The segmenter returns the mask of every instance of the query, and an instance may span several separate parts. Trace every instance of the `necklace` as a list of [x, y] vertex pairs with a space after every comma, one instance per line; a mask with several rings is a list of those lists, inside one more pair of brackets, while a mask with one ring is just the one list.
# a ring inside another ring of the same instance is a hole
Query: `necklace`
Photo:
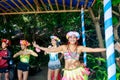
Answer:
[[73, 51], [69, 48], [69, 44], [68, 46], [68, 52], [70, 56], [74, 59], [77, 55], [77, 46], [75, 47]]
[[[67, 48], [70, 53], [76, 53], [77, 51], [77, 46], [74, 46], [76, 47], [71, 49], [68, 44], [68, 48]], [[73, 49], [73, 50], [72, 51], [72, 49]]]

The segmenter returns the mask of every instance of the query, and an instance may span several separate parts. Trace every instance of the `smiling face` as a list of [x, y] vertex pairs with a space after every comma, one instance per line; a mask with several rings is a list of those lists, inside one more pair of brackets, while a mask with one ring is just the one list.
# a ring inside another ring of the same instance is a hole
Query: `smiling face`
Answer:
[[71, 35], [70, 37], [69, 35], [68, 42], [71, 44], [76, 44], [77, 40], [78, 40], [76, 36], [75, 35]]
[[52, 45], [56, 45], [57, 43], [58, 42], [54, 39], [51, 39], [51, 43]]
[[1, 47], [2, 45], [2, 49], [8, 48], [7, 47], [8, 45], [4, 42], [2, 42]]

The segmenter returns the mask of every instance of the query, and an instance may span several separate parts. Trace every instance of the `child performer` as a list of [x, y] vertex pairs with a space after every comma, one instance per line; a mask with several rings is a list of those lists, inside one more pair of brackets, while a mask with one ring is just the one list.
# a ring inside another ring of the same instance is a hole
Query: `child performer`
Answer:
[[[61, 68], [61, 64], [59, 58], [58, 57], [58, 53], [48, 53], [49, 54], [49, 58], [48, 69], [48, 80], [54, 80], [58, 80], [59, 69]], [[51, 45], [47, 48], [51, 49], [55, 48], [59, 46], [60, 40], [57, 36], [50, 36], [51, 40]], [[46, 51], [45, 54], [47, 54], [47, 53]], [[55, 76], [52, 76], [53, 75]], [[51, 78], [52, 78], [53, 79], [51, 79]]]
[[20, 40], [21, 50], [15, 54], [14, 55], [13, 57], [16, 58], [14, 57], [20, 56], [20, 62], [18, 64], [18, 68], [17, 66], [18, 71], [17, 69], [18, 75], [18, 80], [27, 80], [28, 78], [29, 65], [30, 55], [32, 55], [36, 57], [38, 56], [38, 54], [31, 50], [27, 48], [30, 44], [27, 40]]
[[88, 78], [87, 78], [90, 72], [85, 68], [83, 66], [82, 67], [80, 62], [79, 59], [79, 55], [83, 52], [101, 52], [107, 50], [104, 48], [95, 48], [85, 47], [81, 45], [78, 45], [78, 41], [80, 37], [79, 33], [75, 31], [71, 31], [67, 33], [66, 37], [68, 40], [68, 44], [66, 45], [62, 45], [58, 47], [52, 49], [41, 47], [34, 42], [33, 45], [33, 46], [38, 48], [44, 51], [49, 52], [63, 52], [64, 57], [65, 61], [65, 65], [64, 72], [62, 80], [88, 80]]
[[0, 80], [1, 80], [2, 74], [3, 73], [5, 73], [5, 80], [9, 80], [9, 61], [11, 57], [11, 55], [8, 50], [7, 47], [11, 44], [9, 40], [7, 39], [3, 39], [1, 40], [2, 44], [1, 43], [2, 50], [0, 52]]

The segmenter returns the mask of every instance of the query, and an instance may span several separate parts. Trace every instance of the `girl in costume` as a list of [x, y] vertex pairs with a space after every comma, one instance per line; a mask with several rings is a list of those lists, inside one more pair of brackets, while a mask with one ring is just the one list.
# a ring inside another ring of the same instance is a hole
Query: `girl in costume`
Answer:
[[38, 48], [44, 51], [49, 52], [63, 52], [64, 57], [65, 61], [65, 68], [63, 69], [64, 71], [62, 80], [88, 80], [88, 75], [90, 74], [89, 70], [82, 65], [79, 60], [79, 55], [83, 52], [101, 52], [107, 50], [104, 48], [94, 48], [86, 47], [79, 45], [78, 46], [78, 41], [80, 37], [79, 33], [75, 31], [71, 31], [66, 34], [66, 38], [68, 39], [68, 44], [66, 45], [62, 45], [53, 49], [52, 49], [41, 47], [34, 42], [33, 45], [33, 46]]
[[[58, 53], [48, 53], [49, 54], [49, 58], [48, 69], [48, 80], [54, 80], [58, 80], [59, 69], [61, 68], [61, 64], [59, 58], [58, 57]], [[47, 48], [51, 49], [55, 48], [59, 46], [60, 40], [57, 36], [50, 36], [51, 40], [51, 45]], [[45, 54], [47, 54], [47, 53], [46, 51]], [[55, 76], [52, 76], [53, 75]], [[52, 78], [53, 79], [51, 79], [51, 78]]]
[[20, 62], [19, 62], [17, 67], [18, 71], [17, 69], [18, 75], [18, 80], [27, 80], [28, 76], [29, 66], [30, 55], [32, 55], [36, 57], [39, 55], [33, 51], [29, 49], [26, 48], [31, 44], [26, 40], [20, 40], [21, 50], [15, 54], [14, 54], [13, 58], [18, 57], [16, 56], [20, 56]]
[[9, 80], [9, 61], [11, 57], [11, 55], [8, 50], [7, 47], [11, 44], [9, 40], [7, 39], [3, 39], [1, 40], [2, 44], [1, 43], [2, 50], [0, 52], [0, 80], [1, 80], [2, 74], [3, 73], [5, 73], [5, 80]]

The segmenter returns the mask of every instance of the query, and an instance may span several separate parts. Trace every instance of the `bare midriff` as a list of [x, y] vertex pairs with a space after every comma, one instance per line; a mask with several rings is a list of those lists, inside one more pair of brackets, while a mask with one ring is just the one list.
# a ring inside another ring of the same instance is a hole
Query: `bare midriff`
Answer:
[[65, 69], [69, 69], [68, 70], [70, 69], [74, 69], [80, 67], [81, 64], [79, 60], [70, 59], [66, 59], [68, 60], [65, 60]]

